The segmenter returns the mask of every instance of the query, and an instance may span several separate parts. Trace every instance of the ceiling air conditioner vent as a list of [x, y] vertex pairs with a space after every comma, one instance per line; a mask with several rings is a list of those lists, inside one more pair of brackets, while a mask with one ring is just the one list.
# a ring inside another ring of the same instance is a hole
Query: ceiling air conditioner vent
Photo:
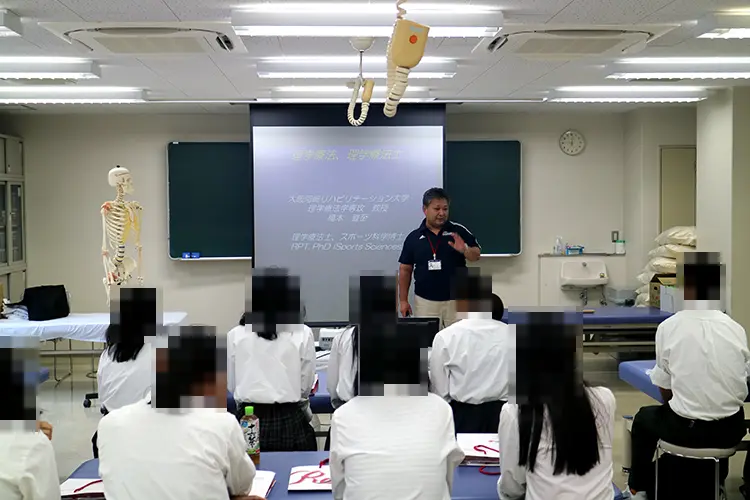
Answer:
[[487, 50], [491, 53], [501, 50], [510, 52], [525, 59], [548, 61], [566, 61], [589, 57], [616, 56], [625, 53], [634, 53], [644, 49], [646, 45], [674, 28], [673, 26], [621, 26], [583, 27], [561, 27], [555, 28], [548, 25], [535, 26], [523, 25], [506, 25], [501, 32], [488, 43]]
[[219, 22], [197, 23], [51, 23], [38, 23], [59, 37], [88, 51], [105, 54], [128, 55], [191, 54], [202, 53], [240, 53], [248, 51], [240, 38], [236, 35], [230, 23]]

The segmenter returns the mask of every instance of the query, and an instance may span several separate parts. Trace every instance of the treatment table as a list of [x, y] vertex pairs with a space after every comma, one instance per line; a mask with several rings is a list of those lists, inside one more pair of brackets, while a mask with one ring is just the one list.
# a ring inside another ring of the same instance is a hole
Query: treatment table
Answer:
[[[95, 356], [101, 355], [101, 350], [95, 349], [94, 343], [104, 343], [106, 339], [106, 332], [110, 322], [110, 313], [73, 313], [64, 318], [45, 321], [34, 321], [15, 319], [0, 319], [0, 337], [15, 337], [36, 338], [41, 341], [53, 341], [53, 350], [40, 350], [40, 356], [45, 357], [49, 356], [53, 357], [53, 379], [58, 383], [72, 374], [72, 356], [91, 356], [92, 372], [94, 372]], [[163, 316], [163, 325], [168, 326], [180, 325], [187, 319], [187, 312], [166, 312]], [[59, 378], [57, 374], [57, 359], [61, 355], [69, 358], [71, 371]], [[93, 343], [90, 350], [72, 350], [71, 340]], [[57, 350], [57, 343], [62, 340], [68, 340], [68, 350]]]
[[[289, 476], [292, 467], [318, 464], [328, 457], [328, 452], [261, 452], [261, 461], [259, 469], [276, 472], [275, 484], [267, 497], [268, 500], [278, 500], [288, 498], [296, 500], [319, 500], [332, 497], [331, 492], [288, 492]], [[497, 483], [498, 476], [484, 475], [479, 472], [479, 467], [462, 466], [457, 468], [454, 477], [452, 500], [498, 500]], [[98, 460], [92, 459], [82, 464], [71, 474], [70, 479], [90, 479], [95, 480], [99, 478], [98, 467]], [[618, 500], [624, 499], [621, 492], [613, 484], [613, 499]]]
[[653, 352], [655, 335], [658, 325], [673, 314], [655, 308], [617, 307], [618, 306], [593, 308], [594, 313], [582, 313], [584, 338], [583, 345], [584, 351], [597, 353], [602, 352]]

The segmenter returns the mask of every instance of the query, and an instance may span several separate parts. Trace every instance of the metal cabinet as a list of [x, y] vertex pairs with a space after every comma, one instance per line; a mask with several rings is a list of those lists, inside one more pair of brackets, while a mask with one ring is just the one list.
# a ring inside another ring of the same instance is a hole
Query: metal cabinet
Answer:
[[25, 261], [25, 251], [24, 242], [25, 234], [23, 222], [24, 222], [23, 183], [18, 182], [11, 182], [9, 185], [9, 212], [10, 246], [9, 255], [11, 264], [21, 263]]
[[[26, 242], [24, 192], [24, 164], [23, 141], [18, 138], [0, 135], [0, 276], [5, 276], [6, 284], [5, 290], [6, 296], [10, 290], [6, 286], [18, 287], [19, 281], [25, 281], [26, 259]], [[8, 276], [14, 272], [13, 283], [7, 283]]]

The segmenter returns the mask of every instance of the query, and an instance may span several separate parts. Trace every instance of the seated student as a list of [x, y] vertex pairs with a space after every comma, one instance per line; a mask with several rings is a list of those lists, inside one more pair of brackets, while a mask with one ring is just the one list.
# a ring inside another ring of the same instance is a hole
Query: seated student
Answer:
[[[97, 373], [98, 393], [103, 415], [144, 399], [152, 387], [154, 357], [151, 343], [145, 341], [146, 337], [156, 336], [157, 314], [156, 288], [122, 288], [120, 292], [119, 302], [113, 310], [111, 323], [106, 331], [106, 347], [100, 357]], [[97, 437], [96, 432], [92, 439], [94, 458], [98, 458]]]
[[[358, 390], [357, 381], [358, 351], [358, 324], [372, 322], [389, 315], [396, 316], [392, 297], [374, 294], [380, 289], [376, 285], [382, 280], [382, 276], [370, 276], [362, 275], [359, 279], [357, 290], [350, 290], [350, 320], [352, 324], [334, 337], [332, 341], [327, 374], [327, 383], [332, 405], [335, 410], [357, 395]], [[330, 427], [325, 444], [325, 451], [330, 450]]]
[[252, 278], [252, 312], [245, 326], [236, 327], [228, 333], [228, 388], [235, 396], [238, 419], [243, 415], [245, 407], [252, 406], [260, 422], [260, 446], [263, 451], [317, 451], [317, 441], [305, 406], [314, 384], [316, 359], [313, 334], [310, 328], [301, 323], [300, 290], [292, 285], [292, 279], [284, 274], [283, 270], [271, 270], [267, 273], [256, 269]]
[[613, 474], [612, 449], [616, 403], [613, 393], [605, 387], [590, 387], [583, 380], [579, 371], [577, 350], [582, 334], [582, 325], [563, 325], [564, 313], [533, 312], [519, 315], [524, 319], [515, 326], [516, 364], [514, 389], [510, 402], [502, 407], [498, 434], [502, 475], [498, 482], [499, 500], [611, 500], [613, 496], [612, 482]]
[[372, 289], [362, 293], [370, 296], [376, 304], [391, 303], [390, 311], [370, 314], [370, 321], [361, 321], [358, 333], [358, 395], [336, 410], [332, 417], [330, 462], [333, 496], [337, 500], [403, 499], [420, 500], [450, 500], [454, 471], [464, 456], [455, 439], [452, 414], [449, 405], [438, 396], [428, 393], [424, 374], [426, 367], [421, 360], [425, 356], [418, 337], [396, 336], [395, 283], [386, 283], [383, 277], [373, 277], [368, 284]]
[[[655, 481], [653, 460], [658, 440], [662, 439], [674, 445], [696, 448], [728, 448], [736, 446], [746, 434], [743, 405], [748, 393], [746, 367], [750, 357], [745, 329], [720, 310], [720, 293], [722, 277], [722, 267], [716, 254], [696, 252], [685, 254], [678, 276], [683, 284], [684, 308], [659, 325], [656, 335], [656, 366], [650, 373], [651, 381], [660, 388], [665, 405], [642, 407], [635, 416], [632, 425], [632, 462], [628, 485], [635, 498], [653, 498]], [[720, 467], [721, 482], [726, 478], [728, 470], [727, 460], [722, 460]], [[664, 488], [673, 490], [677, 485], [667, 484]], [[695, 481], [691, 481], [693, 492], [698, 485]], [[710, 484], [712, 473], [705, 480]]]
[[437, 333], [434, 339], [429, 362], [431, 390], [451, 404], [456, 433], [496, 433], [498, 428], [500, 411], [508, 396], [509, 368], [512, 347], [509, 341], [508, 325], [493, 319], [493, 296], [489, 277], [483, 277], [474, 272], [477, 268], [457, 270], [454, 280], [454, 289], [458, 318], [464, 318]]
[[23, 348], [0, 345], [0, 387], [2, 387], [2, 404], [0, 404], [0, 499], [5, 500], [60, 500], [60, 489], [55, 454], [51, 441], [52, 437], [52, 426], [45, 422], [37, 421], [38, 414], [35, 405], [29, 406], [29, 402], [34, 402], [36, 389], [36, 377], [32, 377], [33, 386], [29, 386], [29, 377], [24, 376], [25, 371], [38, 371], [38, 363], [32, 362], [34, 348]]
[[217, 347], [215, 332], [208, 332], [206, 327], [180, 327], [180, 336], [171, 336], [159, 340], [168, 346], [157, 345], [155, 351], [155, 385], [152, 397], [119, 409], [102, 418], [98, 427], [100, 460], [99, 470], [107, 500], [141, 500], [149, 498], [164, 500], [198, 500], [228, 498], [248, 498], [255, 474], [255, 468], [246, 451], [245, 439], [236, 419], [223, 408], [226, 384], [224, 368], [227, 353]]

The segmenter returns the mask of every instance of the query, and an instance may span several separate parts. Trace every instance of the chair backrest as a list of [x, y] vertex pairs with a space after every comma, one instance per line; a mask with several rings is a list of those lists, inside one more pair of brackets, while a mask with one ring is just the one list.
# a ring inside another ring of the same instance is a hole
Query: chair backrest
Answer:
[[660, 440], [658, 443], [658, 448], [667, 453], [685, 458], [700, 459], [721, 459], [728, 458], [736, 454], [737, 449], [734, 447], [725, 449], [715, 448], [692, 448], [679, 446]]

